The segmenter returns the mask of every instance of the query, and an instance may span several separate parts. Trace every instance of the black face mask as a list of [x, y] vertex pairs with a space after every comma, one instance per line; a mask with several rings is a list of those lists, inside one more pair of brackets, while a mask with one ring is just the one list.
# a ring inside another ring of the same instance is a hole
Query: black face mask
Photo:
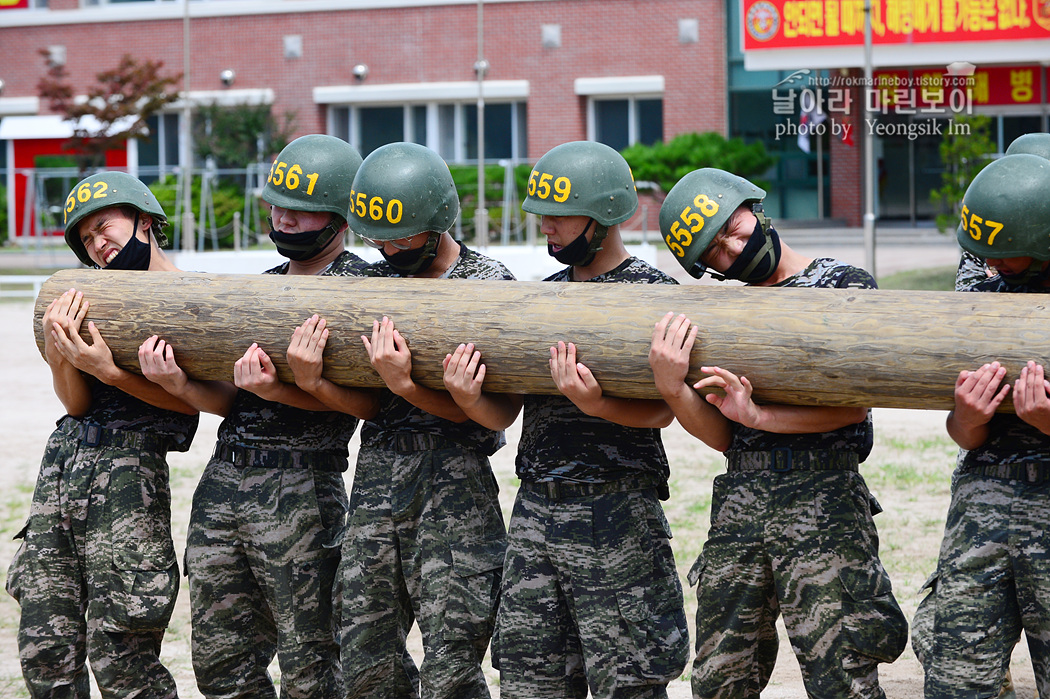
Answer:
[[424, 245], [417, 248], [402, 251], [392, 254], [387, 254], [385, 248], [380, 250], [381, 255], [393, 268], [401, 274], [409, 276], [422, 273], [429, 269], [436, 258], [437, 250], [442, 234], [431, 233]]
[[288, 234], [273, 229], [271, 221], [271, 230], [269, 236], [276, 246], [279, 254], [293, 261], [302, 261], [312, 259], [325, 249], [335, 238], [338, 232], [332, 223], [319, 230]]
[[579, 235], [569, 245], [562, 247], [559, 251], [554, 251], [553, 246], [548, 242], [548, 254], [563, 264], [573, 266], [586, 266], [591, 263], [600, 247], [601, 239], [605, 238], [604, 233], [598, 238], [598, 227], [591, 242], [587, 240], [586, 235], [592, 224], [597, 222], [591, 218], [587, 225]]
[[722, 275], [726, 279], [736, 279], [752, 285], [766, 281], [776, 271], [781, 255], [781, 246], [778, 234], [772, 226], [764, 230], [761, 221], [756, 221], [755, 228], [737, 259]]
[[150, 243], [144, 243], [137, 238], [138, 216], [136, 215], [134, 220], [132, 236], [120, 251], [106, 267], [107, 269], [143, 271], [148, 270], [151, 257], [151, 247]]

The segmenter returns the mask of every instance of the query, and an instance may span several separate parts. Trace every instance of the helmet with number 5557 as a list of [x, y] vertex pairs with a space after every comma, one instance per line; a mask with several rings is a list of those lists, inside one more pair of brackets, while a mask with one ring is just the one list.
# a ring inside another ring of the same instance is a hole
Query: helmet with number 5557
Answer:
[[638, 197], [631, 169], [626, 161], [616, 150], [602, 143], [591, 141], [576, 141], [562, 144], [551, 149], [535, 165], [530, 175], [526, 197], [522, 205], [524, 211], [541, 216], [586, 216], [607, 227], [622, 223], [631, 217], [638, 208]]
[[82, 263], [93, 268], [95, 263], [88, 254], [78, 232], [78, 225], [87, 216], [103, 209], [112, 207], [129, 206], [153, 218], [152, 232], [159, 246], [163, 246], [167, 241], [161, 230], [167, 223], [167, 217], [153, 192], [136, 177], [119, 171], [107, 171], [94, 174], [78, 182], [68, 194], [64, 204], [65, 240]]
[[964, 194], [961, 220], [956, 233], [958, 242], [963, 249], [983, 259], [1004, 259], [1020, 257], [1032, 257], [1039, 261], [1050, 261], [1050, 160], [1033, 154], [1016, 154], [1005, 156], [989, 164], [976, 175]]
[[364, 238], [381, 241], [403, 239], [424, 232], [444, 233], [453, 226], [460, 210], [458, 193], [448, 166], [436, 152], [419, 144], [400, 141], [379, 147], [364, 159], [353, 182], [347, 217], [354, 232]]
[[262, 199], [272, 205], [288, 210], [314, 212], [330, 212], [345, 220], [352, 181], [362, 161], [361, 155], [348, 143], [336, 137], [322, 134], [310, 134], [293, 140], [279, 154], [272, 165], [261, 195]]
[[1005, 153], [1006, 155], [1021, 154], [1030, 154], [1039, 156], [1050, 159], [1050, 133], [1040, 132], [1035, 132], [1022, 135], [1018, 137], [1010, 144]]
[[699, 260], [719, 231], [727, 222], [736, 209], [746, 203], [760, 203], [767, 193], [746, 179], [720, 169], [702, 168], [685, 175], [668, 193], [661, 207], [659, 219], [662, 237], [681, 266], [693, 276], [699, 278], [705, 271]]

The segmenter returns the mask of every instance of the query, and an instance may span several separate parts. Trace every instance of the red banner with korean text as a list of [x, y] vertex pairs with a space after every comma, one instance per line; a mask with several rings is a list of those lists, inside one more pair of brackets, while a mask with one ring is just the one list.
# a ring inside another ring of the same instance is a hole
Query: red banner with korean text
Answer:
[[[872, 41], [876, 44], [912, 44], [942, 42], [1001, 41], [1050, 38], [1050, 0], [872, 0]], [[745, 51], [771, 49], [862, 45], [864, 41], [864, 0], [741, 0]]]
[[946, 75], [943, 68], [882, 70], [875, 71], [873, 77], [875, 94], [869, 108], [880, 111], [889, 109], [903, 113], [915, 113], [911, 109], [928, 107], [952, 102], [959, 91], [964, 89], [968, 92], [967, 101], [972, 107], [1041, 104], [1041, 67], [1037, 65], [1007, 66], [977, 67], [971, 75], [965, 77]]

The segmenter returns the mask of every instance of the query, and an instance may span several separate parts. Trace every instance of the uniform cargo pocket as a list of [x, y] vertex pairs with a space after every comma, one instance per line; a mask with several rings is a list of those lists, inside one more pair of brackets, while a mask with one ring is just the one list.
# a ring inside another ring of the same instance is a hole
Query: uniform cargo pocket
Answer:
[[856, 653], [879, 662], [893, 662], [904, 650], [908, 637], [907, 621], [892, 593], [889, 577], [880, 563], [876, 562], [867, 569], [848, 567], [840, 571], [839, 579], [843, 589], [842, 603], [844, 632], [849, 640], [848, 645]]
[[471, 545], [463, 550], [452, 549], [452, 571], [444, 613], [444, 636], [445, 640], [474, 641], [488, 638], [492, 635], [502, 576], [506, 547], [505, 540], [490, 540]]
[[108, 600], [98, 600], [96, 603], [105, 605], [101, 625], [104, 630], [115, 632], [135, 632], [163, 630], [167, 627], [177, 598], [180, 576], [173, 544], [169, 542], [141, 542], [137, 548], [114, 548], [112, 562], [113, 566]]

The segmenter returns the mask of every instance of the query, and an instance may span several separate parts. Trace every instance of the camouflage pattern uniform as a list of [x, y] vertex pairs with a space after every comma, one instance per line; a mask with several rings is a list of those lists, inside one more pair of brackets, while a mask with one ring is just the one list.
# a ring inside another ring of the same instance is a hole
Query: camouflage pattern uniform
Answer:
[[[1050, 437], [1012, 414], [996, 414], [989, 424], [989, 437], [981, 447], [968, 451], [953, 476], [953, 491], [936, 571], [923, 588], [931, 591], [919, 606], [929, 631], [923, 646], [926, 697], [993, 697], [998, 694], [1014, 647], [1023, 629], [1027, 637], [1039, 696], [1050, 696], [1050, 543], [1047, 534], [1050, 529]], [[1050, 293], [1050, 288], [1029, 285], [1011, 286], [997, 277], [976, 284], [971, 291], [1010, 293]]]
[[[666, 697], [666, 683], [680, 675], [688, 660], [688, 634], [682, 590], [670, 544], [671, 531], [659, 500], [667, 498], [668, 463], [659, 430], [627, 427], [584, 414], [565, 396], [525, 396], [523, 427], [515, 468], [521, 483], [512, 514], [502, 600], [498, 616], [498, 665], [501, 675], [500, 689], [503, 699], [534, 699], [544, 697], [585, 697], [589, 690], [594, 697]], [[634, 257], [613, 270], [588, 281], [599, 283], [673, 284], [675, 280]], [[571, 267], [550, 276], [547, 281], [571, 281]]]
[[970, 291], [974, 285], [989, 280], [987, 263], [984, 260], [969, 252], [964, 250], [961, 255], [956, 275], [955, 286], [955, 291]]
[[[490, 696], [480, 665], [492, 634], [506, 544], [506, 532], [498, 500], [498, 488], [488, 457], [505, 444], [504, 434], [469, 421], [456, 423], [431, 415], [384, 388], [379, 415], [364, 424], [351, 495], [351, 507], [340, 572], [342, 588], [342, 658], [347, 698], [455, 697], [466, 699]], [[460, 256], [443, 277], [458, 279], [514, 280], [504, 265], [460, 245]], [[425, 658], [419, 671], [406, 650], [405, 639], [415, 619], [421, 629]], [[385, 277], [401, 276], [383, 260], [372, 265], [372, 274]]]
[[[775, 434], [734, 424], [731, 444], [727, 452], [727, 472], [714, 479], [709, 538], [689, 574], [689, 583], [697, 586], [697, 655], [693, 665], [692, 686], [694, 698], [758, 698], [774, 667], [778, 646], [775, 622], [781, 612], [810, 697], [884, 698], [878, 682], [877, 663], [895, 661], [907, 643], [907, 622], [892, 593], [890, 580], [878, 557], [878, 538], [872, 515], [882, 511], [857, 469], [871, 450], [873, 437], [870, 413], [867, 421], [821, 434]], [[820, 259], [778, 286], [791, 287], [875, 288], [875, 282], [866, 271], [829, 259]]]
[[[347, 507], [347, 496], [342, 474], [348, 467], [348, 444], [358, 420], [342, 412], [309, 411], [262, 399], [249, 391], [239, 390], [229, 414], [220, 425], [215, 450], [194, 493], [187, 538], [186, 568], [189, 579], [192, 617], [192, 656], [198, 687], [205, 697], [276, 697], [267, 668], [276, 653], [281, 671], [281, 696], [309, 699], [342, 697], [342, 685], [332, 600]], [[330, 276], [363, 276], [368, 264], [346, 250], [320, 274]], [[266, 273], [285, 273], [287, 263]]]
[[22, 607], [17, 637], [23, 674], [31, 696], [89, 698], [90, 688], [85, 660], [88, 656], [99, 687], [106, 697], [177, 697], [175, 680], [159, 660], [162, 639], [174, 607], [179, 584], [178, 566], [171, 534], [170, 497], [166, 451], [187, 451], [197, 427], [199, 417], [159, 409], [98, 381], [92, 385], [92, 407], [83, 419], [64, 416], [50, 437], [41, 464], [28, 521], [18, 537], [24, 539], [8, 571], [7, 590]]

